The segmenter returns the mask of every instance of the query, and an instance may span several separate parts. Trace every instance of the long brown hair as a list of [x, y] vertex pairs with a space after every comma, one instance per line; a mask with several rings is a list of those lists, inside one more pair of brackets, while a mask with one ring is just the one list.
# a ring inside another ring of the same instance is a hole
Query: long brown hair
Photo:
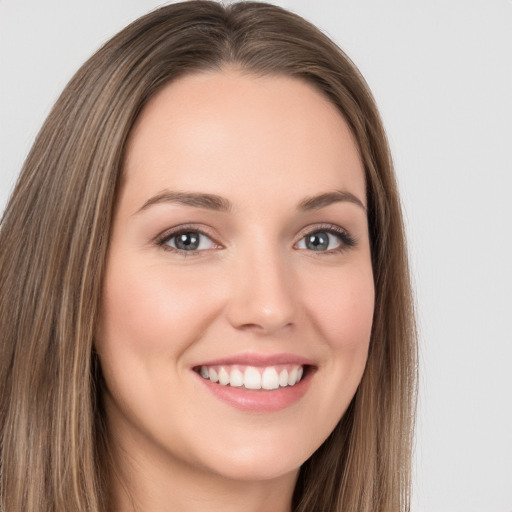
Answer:
[[411, 448], [416, 386], [416, 339], [408, 267], [400, 204], [386, 137], [372, 95], [356, 67], [336, 45], [307, 21], [279, 7], [253, 1], [224, 6], [214, 2], [196, 0], [165, 6], [137, 20], [113, 38], [82, 66], [59, 98], [33, 145], [2, 219], [0, 233], [0, 509], [4, 512], [34, 512], [105, 511], [108, 507], [108, 448], [98, 387], [101, 374], [93, 348], [111, 221], [126, 140], [140, 111], [160, 88], [184, 74], [223, 68], [227, 63], [257, 75], [286, 75], [310, 82], [334, 104], [349, 124], [358, 143], [366, 174], [368, 214], [376, 297], [372, 336], [366, 369], [357, 392], [343, 418], [327, 440], [302, 467], [293, 500], [293, 511], [403, 512], [409, 509]]

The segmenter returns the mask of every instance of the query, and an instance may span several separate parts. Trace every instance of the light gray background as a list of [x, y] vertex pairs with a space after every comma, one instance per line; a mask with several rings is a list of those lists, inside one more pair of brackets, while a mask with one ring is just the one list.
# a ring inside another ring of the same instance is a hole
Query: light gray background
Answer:
[[[296, 11], [326, 31], [357, 63], [374, 92], [388, 130], [406, 213], [421, 332], [421, 379], [417, 441], [414, 510], [420, 512], [512, 512], [512, 42], [512, 0], [319, 0], [282, 0], [275, 3]], [[79, 65], [115, 32], [140, 15], [163, 3], [156, 0], [0, 0], [0, 211], [4, 206], [28, 149], [56, 97]]]

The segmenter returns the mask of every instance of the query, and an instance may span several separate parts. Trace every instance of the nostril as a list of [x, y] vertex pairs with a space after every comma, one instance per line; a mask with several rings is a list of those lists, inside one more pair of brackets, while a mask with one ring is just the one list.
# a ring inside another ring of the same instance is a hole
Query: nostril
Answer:
[[236, 326], [238, 330], [250, 332], [252, 331], [257, 334], [269, 334], [274, 333], [277, 331], [289, 329], [293, 324], [289, 322], [283, 324], [265, 321], [258, 323], [247, 323]]
[[284, 328], [288, 328], [294, 324], [297, 310], [296, 303], [296, 297], [292, 292], [290, 283], [282, 276], [287, 272], [281, 268], [278, 273], [274, 267], [270, 268], [266, 265], [247, 269], [249, 275], [243, 274], [243, 283], [241, 278], [232, 280], [234, 285], [226, 312], [229, 321], [233, 327], [247, 331], [253, 331], [257, 333], [273, 333]]

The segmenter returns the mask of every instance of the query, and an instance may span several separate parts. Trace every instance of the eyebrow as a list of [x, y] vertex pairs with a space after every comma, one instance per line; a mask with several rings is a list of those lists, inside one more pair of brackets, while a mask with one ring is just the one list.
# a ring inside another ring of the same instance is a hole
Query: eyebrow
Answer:
[[299, 203], [299, 209], [305, 211], [317, 210], [338, 202], [349, 202], [358, 206], [366, 212], [366, 208], [362, 201], [356, 196], [348, 191], [340, 190], [333, 191], [306, 198]]
[[232, 206], [229, 200], [217, 195], [211, 194], [190, 192], [172, 191], [164, 191], [147, 200], [143, 205], [136, 213], [138, 213], [156, 204], [167, 203], [175, 203], [198, 208], [224, 212], [230, 211]]
[[[137, 214], [147, 209], [152, 205], [164, 203], [175, 203], [193, 207], [222, 212], [228, 212], [232, 210], [232, 205], [229, 200], [219, 195], [193, 192], [171, 191], [166, 190], [154, 196], [145, 202], [141, 208], [135, 213]], [[338, 202], [348, 202], [357, 205], [366, 212], [366, 208], [362, 201], [356, 196], [348, 191], [336, 190], [303, 199], [298, 205], [298, 210], [307, 211], [317, 210]]]

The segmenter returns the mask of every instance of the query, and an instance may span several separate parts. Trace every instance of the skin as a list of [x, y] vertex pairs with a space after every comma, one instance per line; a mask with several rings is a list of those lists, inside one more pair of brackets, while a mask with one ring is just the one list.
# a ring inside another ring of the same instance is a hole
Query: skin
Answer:
[[[106, 383], [105, 403], [117, 474], [113, 487], [114, 510], [175, 511], [288, 511], [300, 465], [320, 446], [339, 421], [355, 393], [365, 367], [374, 307], [374, 290], [365, 205], [365, 183], [363, 167], [354, 138], [338, 110], [309, 84], [284, 76], [258, 77], [229, 68], [222, 71], [188, 75], [163, 88], [148, 104], [135, 125], [125, 155], [124, 176], [116, 208], [105, 279], [102, 309], [96, 344]], [[260, 354], [290, 353], [310, 359], [315, 367], [306, 393], [296, 402], [280, 411], [259, 413], [239, 410], [211, 395], [192, 368], [201, 362], [248, 352]], [[230, 210], [222, 211], [166, 200], [149, 202], [164, 191], [214, 194], [230, 201]], [[172, 248], [175, 238], [162, 243], [162, 235], [183, 224], [206, 233], [199, 251], [183, 254]], [[341, 227], [356, 241], [352, 248], [336, 235], [332, 235], [327, 250], [313, 251], [305, 245], [305, 235], [325, 228], [325, 224]], [[310, 197], [335, 191], [348, 192], [360, 201], [337, 200], [306, 210], [297, 207]]]

